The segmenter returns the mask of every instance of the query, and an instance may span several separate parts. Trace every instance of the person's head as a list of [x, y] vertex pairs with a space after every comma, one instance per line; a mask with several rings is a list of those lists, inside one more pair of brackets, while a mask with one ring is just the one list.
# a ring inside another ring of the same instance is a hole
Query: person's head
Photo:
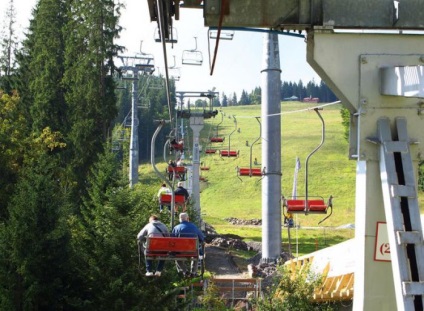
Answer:
[[178, 187], [183, 187], [183, 182], [178, 182], [177, 186], [178, 184]]
[[162, 183], [162, 187], [166, 187], [166, 183]]
[[151, 215], [149, 218], [149, 222], [151, 222], [159, 220], [158, 216], [156, 215]]
[[179, 218], [180, 222], [187, 221], [189, 221], [189, 215], [186, 213], [180, 213]]

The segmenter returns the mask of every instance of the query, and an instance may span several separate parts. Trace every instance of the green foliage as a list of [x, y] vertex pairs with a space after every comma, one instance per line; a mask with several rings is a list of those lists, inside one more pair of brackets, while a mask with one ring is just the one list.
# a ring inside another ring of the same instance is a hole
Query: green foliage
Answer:
[[57, 162], [51, 157], [45, 154], [38, 157], [38, 161], [25, 166], [21, 172], [16, 191], [9, 206], [10, 218], [1, 233], [1, 257], [2, 267], [0, 279], [9, 281], [1, 284], [4, 290], [3, 298], [5, 305], [13, 306], [14, 310], [23, 309], [29, 310], [40, 309], [61, 309], [65, 304], [64, 297], [68, 295], [67, 285], [68, 281], [69, 255], [68, 243], [70, 236], [66, 225], [67, 213], [66, 203], [68, 198], [64, 196], [58, 181]]
[[229, 310], [226, 306], [224, 299], [221, 297], [221, 293], [219, 292], [219, 288], [214, 284], [209, 282], [206, 292], [203, 294], [199, 303], [202, 306], [194, 308], [195, 311], [222, 311]]
[[424, 191], [424, 162], [422, 162], [419, 164], [418, 171], [418, 186], [421, 191]]
[[113, 41], [117, 36], [119, 31], [117, 25], [118, 15], [113, 1], [107, 0], [85, 0], [77, 2], [69, 2], [68, 6], [69, 19], [63, 32], [65, 46], [64, 59], [64, 66], [65, 70], [62, 82], [66, 89], [65, 98], [67, 105], [67, 120], [70, 126], [66, 134], [66, 141], [69, 147], [68, 162], [68, 168], [74, 175], [77, 185], [76, 193], [85, 191], [84, 183], [90, 166], [96, 161], [97, 154], [101, 152], [116, 113], [114, 86], [112, 75], [114, 70], [113, 57], [120, 50]]
[[344, 138], [345, 138], [347, 142], [349, 138], [350, 126], [350, 113], [348, 109], [346, 108], [341, 108], [340, 111], [341, 116], [342, 120], [342, 124], [344, 129]]
[[16, 93], [11, 96], [4, 93], [0, 90], [0, 177], [0, 222], [8, 217], [6, 207], [17, 180], [17, 175], [23, 161], [22, 154], [25, 149], [25, 140], [26, 136], [23, 132], [25, 121], [23, 117], [19, 112], [18, 107], [19, 97]]
[[17, 51], [18, 43], [18, 39], [16, 29], [16, 10], [15, 5], [13, 0], [10, 0], [2, 18], [2, 23], [3, 29], [0, 33], [0, 88], [10, 93], [12, 89], [11, 84], [12, 83], [11, 79], [16, 69], [16, 61], [15, 54]]
[[33, 58], [29, 66], [29, 73], [31, 77], [29, 85], [29, 90], [34, 99], [31, 104], [30, 111], [33, 121], [32, 126], [35, 133], [40, 133], [42, 129], [48, 126], [55, 131], [60, 131], [65, 132], [66, 121], [65, 114], [64, 90], [61, 83], [64, 72], [64, 46], [62, 30], [66, 22], [66, 11], [67, 9], [63, 0], [58, 1], [54, 0], [43, 0], [38, 3], [38, 11], [36, 16], [37, 22], [34, 29], [33, 36], [33, 44], [31, 48], [31, 52]]
[[74, 268], [79, 278], [79, 296], [74, 301], [74, 307], [85, 310], [177, 310], [177, 303], [174, 297], [178, 294], [171, 282], [176, 276], [170, 271], [165, 271], [163, 276], [159, 279], [145, 278], [144, 259], [137, 254], [136, 233], [147, 223], [149, 215], [157, 210], [157, 203], [152, 200], [154, 194], [153, 189], [140, 185], [132, 190], [128, 188], [127, 181], [123, 182], [119, 164], [112, 152], [105, 152], [94, 167], [91, 173], [88, 184], [88, 196], [81, 210], [81, 218], [75, 217], [71, 221], [72, 233], [72, 246], [74, 254], [78, 254], [74, 259]]
[[331, 306], [326, 304], [317, 304], [312, 301], [314, 290], [322, 284], [322, 280], [321, 276], [313, 272], [308, 265], [301, 267], [295, 266], [294, 271], [288, 266], [280, 266], [276, 277], [273, 284], [264, 298], [256, 301], [256, 311], [263, 311], [272, 310], [276, 311], [280, 310], [303, 311], [313, 311], [332, 310]]

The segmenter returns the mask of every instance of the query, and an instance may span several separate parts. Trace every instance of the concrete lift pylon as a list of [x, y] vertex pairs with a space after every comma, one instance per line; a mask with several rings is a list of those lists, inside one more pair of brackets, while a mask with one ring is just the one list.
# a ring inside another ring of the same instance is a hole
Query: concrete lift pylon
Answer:
[[[219, 92], [211, 91], [202, 92], [188, 91], [177, 91], [175, 96], [180, 97], [181, 109], [177, 111], [177, 118], [190, 119], [190, 126], [193, 132], [193, 142], [192, 165], [192, 192], [191, 197], [194, 203], [194, 210], [198, 219], [201, 219], [200, 194], [200, 141], [199, 143], [200, 132], [203, 128], [204, 124], [204, 120], [216, 116], [219, 111], [213, 110], [212, 99], [219, 96]], [[190, 109], [190, 107], [186, 110], [183, 109], [183, 102], [185, 97], [201, 97], [209, 98], [210, 104], [208, 109], [205, 107], [200, 111]]]

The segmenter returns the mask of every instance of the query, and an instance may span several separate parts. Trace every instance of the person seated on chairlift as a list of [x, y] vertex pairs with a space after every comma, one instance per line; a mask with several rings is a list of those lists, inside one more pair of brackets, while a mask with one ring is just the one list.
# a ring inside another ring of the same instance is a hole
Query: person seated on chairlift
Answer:
[[[168, 164], [168, 168], [172, 167], [176, 167], [177, 166], [175, 162], [176, 161], [170, 160], [169, 160]], [[171, 180], [173, 179], [173, 171], [172, 169], [168, 169], [168, 179]]]
[[[196, 225], [189, 221], [189, 215], [186, 213], [180, 213], [179, 218], [180, 224], [176, 225], [171, 232], [171, 236], [176, 237], [197, 237], [199, 241], [199, 246], [203, 245], [205, 237], [202, 232]], [[190, 266], [187, 266], [185, 260], [177, 260], [176, 265], [177, 271], [186, 277], [197, 277], [198, 266], [198, 262], [199, 258], [192, 258], [191, 261]], [[202, 247], [199, 247], [199, 255], [203, 257]]]
[[[167, 187], [166, 183], [162, 183], [161, 187], [158, 192], [157, 196], [160, 206], [160, 212], [164, 212], [163, 211], [164, 206], [161, 203], [161, 198], [162, 194], [170, 194], [172, 193], [170, 189]], [[171, 207], [172, 206], [168, 205], [168, 210], [171, 211]]]
[[293, 219], [293, 215], [290, 213], [286, 213], [288, 214], [284, 216], [284, 224], [288, 227], [293, 227], [294, 225]]
[[[177, 167], [183, 167], [184, 165], [184, 164], [181, 158], [178, 158], [176, 164]], [[185, 179], [185, 174], [186, 173], [182, 172], [180, 173], [179, 174], [180, 180], [184, 181]]]
[[[166, 226], [161, 222], [159, 220], [158, 216], [154, 215], [149, 216], [149, 221], [141, 230], [137, 236], [138, 242], [142, 244], [145, 252], [146, 248], [145, 242], [147, 237], [152, 236], [169, 236], [169, 232]], [[153, 260], [146, 259], [146, 276], [155, 276], [160, 277], [165, 263], [163, 260], [159, 260], [157, 264], [156, 270], [157, 271], [153, 272], [154, 267], [153, 266]]]
[[182, 151], [184, 147], [184, 143], [181, 139], [178, 143], [175, 138], [170, 142], [171, 150], [177, 150]]
[[[183, 212], [185, 212], [187, 207], [186, 208], [186, 204], [189, 198], [189, 193], [186, 188], [183, 187], [183, 182], [178, 182], [178, 187], [175, 189], [174, 194], [177, 195], [183, 195], [185, 199], [185, 201], [183, 207]], [[176, 206], [175, 205], [176, 211], [176, 212], [178, 211], [178, 207]]]

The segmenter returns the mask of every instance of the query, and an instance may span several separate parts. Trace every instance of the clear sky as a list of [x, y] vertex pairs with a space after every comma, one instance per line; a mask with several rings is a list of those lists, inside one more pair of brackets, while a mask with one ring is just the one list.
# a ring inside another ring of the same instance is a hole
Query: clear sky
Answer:
[[[177, 91], [205, 91], [213, 88], [228, 95], [236, 92], [239, 99], [242, 90], [250, 91], [261, 84], [261, 80], [263, 37], [263, 33], [241, 32], [236, 32], [232, 41], [220, 40], [219, 48], [213, 76], [210, 76], [209, 62], [208, 47], [208, 37], [201, 10], [191, 9], [180, 9], [180, 21], [175, 21], [175, 27], [178, 37], [178, 43], [172, 48], [171, 44], [167, 44], [168, 66], [174, 65], [173, 57], [175, 54], [176, 66], [180, 68], [181, 80], [176, 82]], [[147, 6], [147, 0], [124, 0], [125, 8], [122, 15], [120, 23], [124, 28], [118, 43], [127, 48], [126, 54], [133, 55], [140, 51], [140, 44], [142, 40], [142, 52], [152, 54], [155, 59], [155, 66], [160, 67], [158, 71], [164, 74], [164, 66], [162, 45], [154, 41], [154, 33], [157, 26], [157, 22], [151, 22]], [[306, 62], [306, 44], [302, 38], [291, 37], [280, 35], [279, 39], [281, 67], [282, 71], [281, 77], [282, 81], [288, 81], [297, 82], [301, 80], [305, 83], [313, 79], [319, 84], [320, 78]], [[20, 31], [28, 26], [28, 21], [31, 15], [31, 11], [37, 0], [14, 0], [17, 13], [18, 26]], [[192, 50], [195, 46], [195, 37], [197, 37], [197, 47], [203, 56], [203, 66], [181, 65], [181, 58], [183, 50]], [[3, 20], [5, 10], [10, 0], [0, 0], [0, 20]], [[215, 44], [215, 40], [210, 40], [210, 53], [212, 57]]]

